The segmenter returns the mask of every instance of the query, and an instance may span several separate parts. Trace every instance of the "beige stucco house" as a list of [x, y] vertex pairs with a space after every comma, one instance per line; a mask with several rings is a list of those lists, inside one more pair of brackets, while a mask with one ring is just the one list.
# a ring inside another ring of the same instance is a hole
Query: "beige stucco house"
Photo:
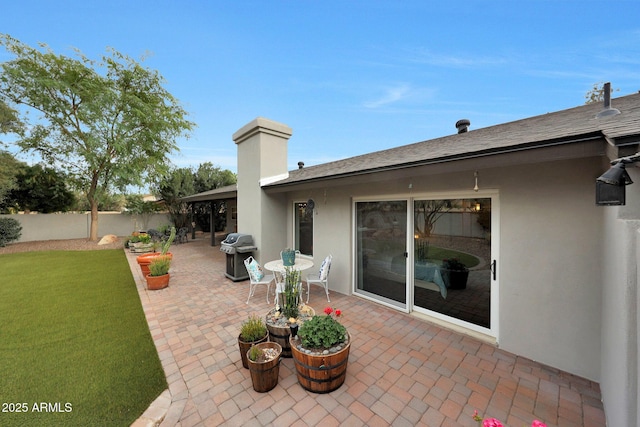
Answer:
[[[594, 181], [609, 168], [610, 161], [637, 153], [640, 140], [640, 93], [612, 100], [618, 114], [595, 118], [604, 106], [593, 104], [481, 129], [466, 129], [465, 123], [452, 135], [320, 165], [288, 171], [287, 147], [292, 128], [261, 117], [252, 121], [232, 135], [238, 151], [237, 231], [252, 235], [258, 248], [254, 256], [262, 263], [278, 258], [281, 249], [292, 246], [313, 258], [316, 268], [328, 253], [333, 255], [329, 291], [359, 296], [479, 338], [514, 353], [600, 383], [609, 426], [640, 426], [639, 366], [638, 263], [640, 256], [640, 183], [626, 186], [626, 206], [596, 206]], [[470, 269], [465, 287], [455, 286], [443, 260], [453, 257], [463, 258]], [[640, 182], [640, 169], [631, 163], [626, 167], [631, 179]]]

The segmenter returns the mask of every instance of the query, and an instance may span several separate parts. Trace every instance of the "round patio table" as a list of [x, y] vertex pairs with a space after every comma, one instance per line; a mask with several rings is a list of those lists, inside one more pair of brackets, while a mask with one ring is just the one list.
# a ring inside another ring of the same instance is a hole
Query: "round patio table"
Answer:
[[[299, 271], [303, 271], [312, 268], [314, 264], [312, 260], [301, 258], [296, 258], [294, 265], [289, 267], [295, 269]], [[283, 264], [282, 258], [277, 260], [271, 261], [264, 264], [264, 268], [271, 271], [277, 272], [284, 273], [286, 268]]]

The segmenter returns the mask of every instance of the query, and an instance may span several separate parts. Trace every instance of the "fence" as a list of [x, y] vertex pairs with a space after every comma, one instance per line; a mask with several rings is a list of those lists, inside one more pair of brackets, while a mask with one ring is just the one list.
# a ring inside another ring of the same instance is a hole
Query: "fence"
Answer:
[[[0, 217], [7, 217], [16, 219], [22, 227], [20, 242], [88, 238], [90, 237], [90, 225], [91, 219], [90, 212], [82, 213], [34, 214], [0, 215]], [[119, 236], [128, 236], [134, 231], [144, 230], [143, 220], [141, 216], [124, 214], [117, 212], [99, 212], [98, 223], [98, 236], [101, 237], [108, 234], [113, 234]], [[149, 218], [147, 228], [156, 228], [170, 223], [169, 215], [164, 213], [154, 214]]]

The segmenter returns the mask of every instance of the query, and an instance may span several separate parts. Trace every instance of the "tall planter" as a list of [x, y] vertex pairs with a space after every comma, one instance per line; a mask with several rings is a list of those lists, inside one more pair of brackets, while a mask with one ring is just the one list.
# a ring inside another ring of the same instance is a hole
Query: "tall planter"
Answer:
[[269, 333], [268, 329], [263, 337], [255, 341], [246, 341], [242, 340], [241, 335], [238, 336], [238, 344], [242, 362], [243, 368], [248, 369], [249, 368], [247, 356], [247, 353], [250, 349], [252, 345], [261, 343], [266, 342], [269, 338]]
[[443, 281], [444, 281], [447, 288], [452, 289], [466, 289], [469, 274], [469, 270], [454, 270], [444, 269], [440, 272], [442, 272]]
[[247, 358], [251, 377], [254, 390], [257, 392], [266, 392], [271, 390], [277, 385], [279, 373], [280, 357], [282, 350], [281, 346], [277, 343], [271, 342], [265, 342], [255, 345], [263, 350], [268, 349], [272, 349], [276, 351], [276, 356], [272, 359], [265, 361], [253, 361], [248, 358], [248, 354], [250, 350], [247, 352]]
[[[276, 310], [274, 307], [267, 313], [265, 322], [268, 330], [270, 341], [278, 343], [282, 348], [282, 357], [288, 358], [292, 357], [289, 339], [291, 334], [290, 324], [284, 315], [275, 316]], [[299, 325], [312, 318], [315, 314], [315, 310], [309, 306], [305, 306], [304, 310], [301, 310], [297, 319]]]
[[329, 393], [341, 387], [345, 380], [346, 376], [348, 360], [351, 342], [351, 337], [348, 333], [348, 339], [339, 351], [329, 352], [315, 352], [306, 350], [301, 347], [300, 339], [296, 337], [290, 337], [290, 346], [296, 370], [298, 381], [303, 388], [311, 392], [318, 393]]

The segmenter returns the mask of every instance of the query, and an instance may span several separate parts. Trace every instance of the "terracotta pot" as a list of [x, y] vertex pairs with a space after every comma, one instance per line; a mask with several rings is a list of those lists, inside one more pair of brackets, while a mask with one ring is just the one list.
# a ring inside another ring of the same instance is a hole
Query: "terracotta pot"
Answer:
[[263, 337], [255, 341], [243, 341], [239, 334], [238, 339], [239, 350], [241, 355], [242, 364], [244, 368], [248, 369], [247, 351], [251, 348], [252, 345], [260, 343], [265, 342], [269, 339], [269, 332], [268, 330]]
[[167, 275], [157, 276], [146, 275], [147, 287], [150, 290], [158, 290], [166, 288], [169, 284], [170, 275], [168, 272]]
[[[146, 277], [150, 273], [149, 268], [150, 263], [155, 257], [162, 256], [162, 252], [152, 252], [154, 253], [149, 253], [142, 255], [137, 256], [136, 259], [141, 269], [143, 276]], [[172, 259], [172, 252], [167, 252], [166, 256]]]
[[303, 388], [314, 393], [329, 393], [339, 388], [345, 382], [349, 354], [351, 342], [351, 336], [349, 336], [347, 344], [338, 352], [327, 354], [309, 354], [297, 348], [301, 341], [297, 338], [290, 337], [290, 346], [296, 370], [298, 381]]

